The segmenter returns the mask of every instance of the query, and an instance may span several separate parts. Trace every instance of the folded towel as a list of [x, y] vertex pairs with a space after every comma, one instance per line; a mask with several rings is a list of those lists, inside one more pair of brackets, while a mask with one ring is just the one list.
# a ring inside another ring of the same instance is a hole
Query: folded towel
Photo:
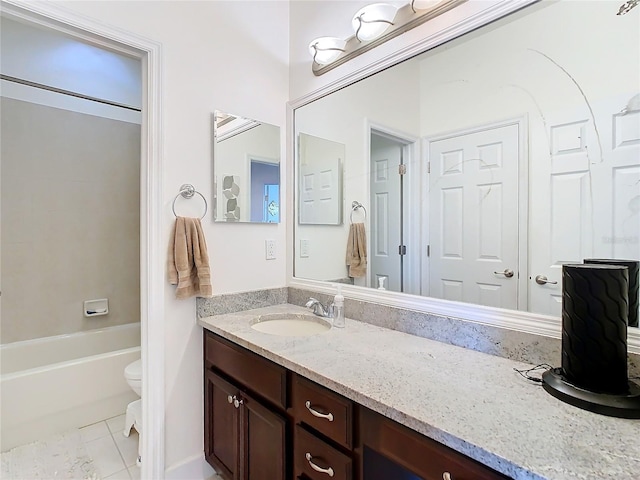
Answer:
[[367, 258], [366, 235], [364, 223], [355, 223], [350, 225], [347, 247], [346, 258], [346, 264], [348, 267], [348, 273], [349, 277], [363, 277], [366, 275], [367, 263]]
[[177, 285], [176, 298], [181, 299], [188, 298], [192, 296], [205, 297], [212, 297], [212, 291], [208, 252], [200, 220], [196, 218], [177, 217], [168, 254], [168, 270], [169, 282], [173, 285]]

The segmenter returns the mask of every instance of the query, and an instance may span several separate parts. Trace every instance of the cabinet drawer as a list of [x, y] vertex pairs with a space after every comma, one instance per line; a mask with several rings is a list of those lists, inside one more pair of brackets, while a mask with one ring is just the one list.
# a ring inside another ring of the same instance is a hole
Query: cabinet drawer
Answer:
[[364, 457], [363, 461], [365, 473], [368, 469], [372, 473], [368, 478], [384, 480], [389, 477], [384, 475], [380, 476], [380, 467], [373, 467], [372, 459], [368, 458], [367, 450], [370, 449], [386, 458], [389, 465], [401, 467], [419, 476], [425, 480], [442, 480], [446, 471], [452, 480], [507, 480], [507, 477], [479, 463], [472, 459], [383, 416], [363, 408], [361, 410], [362, 442], [364, 446]]
[[295, 431], [294, 450], [294, 477], [298, 478], [303, 475], [312, 480], [352, 480], [352, 459], [332, 447], [326, 443], [305, 430], [300, 425], [296, 425]]
[[293, 414], [297, 423], [304, 423], [335, 441], [348, 449], [352, 449], [352, 402], [345, 398], [300, 376], [294, 376], [292, 392], [292, 404]]
[[205, 359], [211, 366], [227, 375], [249, 390], [271, 402], [275, 405], [284, 409], [286, 408], [286, 369], [256, 354], [223, 339], [209, 332], [205, 332]]

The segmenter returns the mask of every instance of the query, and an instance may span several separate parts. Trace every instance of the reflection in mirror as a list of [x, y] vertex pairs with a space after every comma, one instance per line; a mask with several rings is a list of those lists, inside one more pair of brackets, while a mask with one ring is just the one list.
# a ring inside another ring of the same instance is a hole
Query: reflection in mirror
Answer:
[[[344, 165], [344, 201], [360, 200], [369, 213], [365, 221], [369, 248], [369, 272], [364, 279], [353, 279], [354, 284], [378, 289], [378, 278], [386, 277], [386, 289], [469, 303], [560, 316], [563, 263], [582, 263], [585, 258], [640, 259], [640, 34], [640, 7], [620, 17], [615, 2], [539, 2], [482, 28], [295, 110], [295, 130], [344, 143], [348, 158]], [[296, 241], [314, 247], [295, 250], [294, 275], [300, 278], [332, 281], [348, 277], [344, 257], [349, 226], [306, 230], [296, 225]]]
[[338, 225], [342, 223], [342, 165], [344, 160], [345, 148], [343, 144], [306, 134], [301, 132], [298, 136], [299, 142], [299, 160], [298, 164], [299, 178], [299, 225]]
[[216, 111], [214, 117], [214, 221], [226, 222], [280, 223], [280, 131], [279, 127], [223, 112]]

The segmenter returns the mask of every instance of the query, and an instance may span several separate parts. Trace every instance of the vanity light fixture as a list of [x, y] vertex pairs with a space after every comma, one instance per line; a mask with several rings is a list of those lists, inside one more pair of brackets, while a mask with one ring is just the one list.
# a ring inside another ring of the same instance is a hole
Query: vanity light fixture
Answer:
[[357, 12], [352, 19], [352, 23], [355, 33], [355, 38], [360, 42], [373, 40], [383, 34], [390, 26], [394, 25], [393, 20], [395, 18], [398, 8], [389, 4], [379, 3], [369, 5], [364, 7]]
[[418, 10], [422, 10], [429, 9], [435, 6], [443, 1], [444, 0], [412, 0], [411, 5], [412, 9], [416, 14]]
[[312, 41], [309, 46], [309, 51], [313, 57], [314, 62], [320, 65], [328, 65], [338, 58], [341, 53], [345, 51], [346, 41], [335, 37], [321, 37]]
[[312, 72], [317, 76], [321, 75], [357, 56], [393, 38], [438, 16], [467, 1], [468, 0], [414, 0], [399, 8], [393, 5], [381, 3], [368, 5], [358, 11], [352, 19], [352, 24], [355, 34], [346, 40], [342, 40], [335, 37], [321, 37], [312, 41], [309, 46], [309, 51], [313, 58]]

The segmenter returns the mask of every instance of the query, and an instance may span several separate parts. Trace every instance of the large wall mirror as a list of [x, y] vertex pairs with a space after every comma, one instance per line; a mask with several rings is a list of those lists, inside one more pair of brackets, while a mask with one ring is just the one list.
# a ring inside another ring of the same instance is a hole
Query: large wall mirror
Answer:
[[280, 223], [280, 127], [225, 112], [217, 111], [214, 114], [214, 203], [214, 221], [222, 222]]
[[[618, 16], [619, 2], [561, 0], [536, 3], [461, 37], [294, 110], [295, 135], [309, 134], [344, 145], [342, 226], [305, 226], [295, 222], [294, 277], [305, 279], [344, 282], [368, 288], [379, 288], [460, 302], [558, 316], [561, 312], [561, 270], [564, 263], [582, 263], [585, 258], [640, 259], [640, 7]], [[351, 278], [344, 261], [349, 231], [353, 222], [364, 222], [368, 252], [366, 276]], [[365, 208], [352, 211], [354, 200]]]

